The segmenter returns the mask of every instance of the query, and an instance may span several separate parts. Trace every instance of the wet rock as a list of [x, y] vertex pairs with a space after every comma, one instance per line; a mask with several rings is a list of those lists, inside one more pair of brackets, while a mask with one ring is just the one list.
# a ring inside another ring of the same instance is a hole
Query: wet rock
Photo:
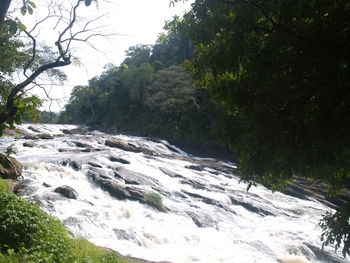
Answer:
[[108, 192], [112, 196], [120, 200], [128, 200], [139, 201], [143, 203], [144, 203], [144, 193], [140, 190], [129, 186], [125, 187], [110, 179], [102, 173], [99, 172], [95, 170], [89, 170], [87, 174], [87, 176], [91, 181], [102, 189]]
[[139, 182], [136, 180], [126, 178], [120, 175], [119, 173], [115, 172], [114, 174], [116, 178], [123, 180], [126, 183], [124, 184], [139, 185]]
[[106, 139], [105, 145], [113, 148], [117, 148], [125, 151], [129, 151], [137, 153], [143, 152], [142, 151], [141, 147], [136, 146], [132, 144], [124, 142], [120, 140], [116, 139], [108, 139], [107, 141]]
[[127, 231], [122, 229], [113, 229], [116, 235], [119, 240], [125, 240], [132, 241], [140, 246], [142, 245], [136, 238], [135, 232], [131, 230]]
[[189, 179], [184, 179], [186, 180], [181, 180], [180, 183], [183, 184], [187, 184], [192, 186], [192, 188], [197, 189], [205, 190], [207, 189], [206, 185], [196, 181]]
[[14, 193], [20, 196], [23, 195], [32, 195], [38, 189], [36, 188], [28, 186], [31, 184], [32, 180], [30, 179], [24, 179], [26, 180], [21, 180], [17, 182], [17, 183], [14, 187], [13, 193]]
[[33, 148], [36, 144], [32, 142], [24, 142], [23, 145], [25, 147]]
[[154, 186], [159, 186], [160, 184], [156, 179], [149, 177], [143, 174], [141, 174], [125, 169], [121, 169], [116, 172], [115, 173], [115, 177], [119, 178], [125, 181], [126, 184], [140, 185], [153, 187]]
[[57, 193], [58, 193], [63, 196], [70, 199], [77, 199], [78, 194], [77, 193], [74, 189], [69, 186], [62, 186], [57, 188], [53, 191]]
[[89, 165], [93, 167], [100, 168], [104, 168], [102, 166], [96, 163], [92, 162], [88, 162], [88, 166]]
[[263, 216], [275, 216], [275, 214], [271, 212], [261, 208], [255, 206], [249, 203], [243, 201], [237, 200], [234, 197], [230, 196], [231, 203], [234, 205], [237, 205], [242, 206], [246, 209], [254, 213], [256, 213]]
[[75, 161], [70, 161], [69, 166], [75, 170], [76, 171], [82, 170], [81, 169], [81, 165]]
[[15, 180], [22, 176], [22, 166], [16, 159], [6, 155], [0, 154], [0, 177], [4, 179], [11, 179]]
[[189, 165], [190, 166], [185, 166], [185, 168], [186, 168], [197, 171], [203, 171], [204, 169], [205, 168], [201, 166]]
[[162, 167], [160, 168], [159, 168], [163, 173], [173, 178], [184, 178], [183, 176], [176, 173], [172, 171]]
[[92, 147], [88, 144], [77, 141], [72, 142], [78, 147], [81, 148], [89, 148]]
[[183, 191], [183, 193], [188, 195], [194, 198], [199, 198], [200, 199], [205, 198], [203, 196], [198, 194], [189, 192], [184, 190], [181, 190], [182, 193]]
[[80, 135], [86, 135], [87, 133], [88, 132], [84, 129], [80, 127], [72, 129], [64, 129], [63, 128], [62, 133], [69, 135], [77, 134]]
[[171, 151], [179, 154], [180, 152], [178, 150], [171, 146], [166, 144], [162, 144], [165, 146]]
[[157, 153], [151, 150], [146, 148], [142, 148], [142, 153], [149, 157], [155, 156], [159, 155]]
[[53, 136], [49, 134], [43, 133], [44, 134], [39, 134], [38, 137], [40, 139], [46, 139], [44, 140], [54, 139], [54, 137]]
[[348, 262], [347, 260], [340, 257], [338, 257], [331, 255], [325, 251], [320, 248], [317, 247], [310, 244], [305, 244], [313, 253], [319, 262], [338, 263], [343, 263]]
[[199, 214], [195, 214], [197, 213], [190, 211], [186, 211], [187, 214], [198, 227], [203, 228], [208, 227], [212, 227], [216, 228], [217, 226], [217, 225], [214, 219], [209, 215]]
[[122, 158], [110, 156], [108, 159], [113, 162], [118, 162], [124, 164], [130, 164], [130, 163], [129, 161]]
[[290, 184], [282, 191], [282, 192], [287, 195], [301, 199], [306, 200], [310, 200], [309, 196], [308, 195], [304, 190], [294, 185]]
[[10, 129], [11, 128], [6, 128], [2, 131], [2, 135], [5, 136], [10, 136], [18, 138], [23, 138], [27, 136], [31, 136], [30, 133], [20, 128]]
[[67, 226], [71, 226], [79, 228], [77, 229], [82, 229], [81, 225], [78, 219], [73, 217], [68, 217], [67, 219], [63, 220], [64, 225]]
[[23, 137], [23, 139], [30, 140], [34, 140], [38, 139], [38, 137], [33, 135], [27, 135]]
[[28, 129], [34, 132], [35, 132], [39, 133], [40, 131], [32, 126], [29, 126]]
[[77, 171], [81, 170], [81, 165], [77, 162], [73, 160], [68, 160], [70, 159], [66, 160], [65, 160], [60, 163], [64, 166], [65, 166], [69, 165], [73, 170]]
[[72, 130], [67, 129], [63, 129], [62, 132], [63, 133], [67, 135], [71, 135], [74, 134], [70, 131]]
[[49, 188], [47, 187], [51, 187], [51, 185], [44, 182], [42, 185], [43, 186]]
[[194, 193], [189, 192], [187, 191], [181, 190], [183, 193], [188, 195], [194, 198], [200, 199], [203, 202], [207, 204], [216, 206], [223, 209], [227, 211], [230, 208], [225, 207], [223, 204], [216, 200]]

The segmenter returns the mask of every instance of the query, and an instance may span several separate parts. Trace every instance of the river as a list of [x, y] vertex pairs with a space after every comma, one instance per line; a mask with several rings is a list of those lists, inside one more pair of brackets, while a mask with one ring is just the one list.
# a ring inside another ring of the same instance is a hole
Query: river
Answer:
[[[247, 192], [245, 183], [239, 182], [239, 178], [235, 176], [235, 164], [212, 159], [197, 158], [186, 153], [165, 141], [122, 135], [111, 135], [96, 131], [74, 133], [69, 131], [78, 127], [71, 125], [26, 125], [18, 126], [32, 135], [47, 134], [53, 135], [54, 139], [15, 139], [11, 137], [0, 138], [3, 149], [12, 144], [16, 152], [13, 156], [23, 164], [23, 188], [21, 192], [22, 197], [37, 204], [48, 213], [59, 218], [75, 236], [81, 236], [98, 245], [118, 251], [122, 254], [154, 261], [189, 262], [350, 262], [336, 253], [332, 247], [326, 247], [322, 252], [320, 239], [321, 231], [318, 223], [324, 213], [332, 209], [312, 198], [299, 199], [279, 192], [274, 193], [262, 186], [253, 187]], [[157, 193], [162, 199], [166, 212], [162, 212], [143, 201], [145, 196], [150, 193]], [[68, 186], [75, 190], [76, 198], [68, 198], [58, 193], [56, 189], [62, 186]], [[105, 141], [121, 141], [131, 149], [123, 149]]]

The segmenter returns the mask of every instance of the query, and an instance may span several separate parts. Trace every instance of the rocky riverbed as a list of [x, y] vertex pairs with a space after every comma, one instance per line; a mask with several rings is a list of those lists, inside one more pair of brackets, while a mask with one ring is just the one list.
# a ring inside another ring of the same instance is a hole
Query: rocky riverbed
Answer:
[[323, 190], [300, 178], [283, 193], [274, 193], [262, 186], [254, 187], [247, 193], [245, 183], [239, 183], [239, 179], [235, 174], [235, 164], [218, 160], [192, 156], [165, 141], [117, 134], [112, 135], [71, 125], [22, 125], [23, 135], [16, 135], [19, 139], [9, 136], [1, 137], [2, 149], [12, 146], [15, 152], [12, 156], [21, 162], [23, 166], [22, 177], [15, 191], [26, 199], [36, 203], [49, 213], [60, 218], [74, 235], [80, 235], [101, 246], [118, 251], [125, 255], [156, 261], [183, 262], [349, 262], [329, 247], [321, 249], [319, 221], [324, 213], [331, 210], [338, 202], [325, 198]]

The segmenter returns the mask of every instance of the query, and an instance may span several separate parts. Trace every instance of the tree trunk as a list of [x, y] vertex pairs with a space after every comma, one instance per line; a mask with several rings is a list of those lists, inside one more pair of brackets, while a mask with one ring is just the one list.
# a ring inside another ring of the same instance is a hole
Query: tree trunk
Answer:
[[2, 27], [5, 20], [5, 17], [11, 2], [11, 0], [1, 0], [0, 3], [0, 31]]

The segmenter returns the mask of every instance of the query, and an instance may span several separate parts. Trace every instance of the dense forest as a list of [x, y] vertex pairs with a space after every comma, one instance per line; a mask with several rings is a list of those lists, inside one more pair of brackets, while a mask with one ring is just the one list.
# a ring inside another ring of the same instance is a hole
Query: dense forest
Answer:
[[[338, 195], [350, 183], [350, 54], [349, 50], [350, 34], [350, 4], [348, 0], [327, 1], [243, 0], [195, 0], [190, 11], [183, 16], [167, 23], [166, 42], [157, 42], [154, 46], [142, 45], [132, 47], [127, 51], [126, 58], [120, 66], [108, 65], [105, 72], [89, 81], [88, 86], [75, 86], [65, 110], [59, 117], [60, 122], [111, 128], [140, 135], [164, 138], [180, 146], [187, 145], [207, 149], [228, 144], [237, 158], [238, 175], [251, 186], [257, 183], [269, 184], [274, 190], [282, 189], [298, 175], [328, 183], [330, 195]], [[52, 40], [55, 52], [37, 44], [34, 35], [16, 18], [7, 13], [10, 0], [0, 6], [0, 135], [5, 127], [21, 122], [24, 117], [34, 119], [41, 104], [40, 99], [30, 94], [33, 85], [40, 85], [36, 80], [46, 74], [49, 79], [63, 81], [66, 77], [57, 69], [74, 63], [69, 44], [85, 30], [73, 33], [72, 28], [76, 20], [76, 11], [81, 3], [90, 6], [91, 0], [78, 0], [72, 10], [62, 15], [56, 23], [63, 23], [57, 39]], [[342, 247], [343, 256], [350, 255], [350, 203], [333, 213], [328, 213], [321, 222], [324, 245], [335, 244], [336, 249]], [[32, 13], [36, 3], [26, 0], [19, 7], [23, 15]], [[23, 80], [16, 84], [14, 76], [21, 71]], [[58, 17], [48, 9], [47, 18]], [[225, 142], [221, 142], [216, 138], [218, 133]], [[172, 4], [183, 0], [170, 0]], [[23, 35], [27, 38], [28, 43], [23, 42]]]
[[216, 138], [215, 134], [219, 128], [221, 116], [224, 112], [211, 101], [209, 89], [198, 89], [191, 79], [190, 75], [181, 68], [181, 62], [194, 56], [193, 48], [188, 39], [182, 35], [178, 34], [170, 36], [165, 42], [158, 41], [155, 45], [141, 45], [130, 47], [126, 52], [126, 57], [121, 66], [107, 65], [106, 70], [101, 75], [90, 80], [88, 86], [76, 86], [73, 90], [69, 101], [64, 112], [60, 115], [59, 122], [64, 123], [86, 124], [91, 126], [115, 128], [121, 131], [139, 135], [155, 137], [167, 139], [176, 144], [192, 149], [203, 151], [217, 149], [225, 145]]

